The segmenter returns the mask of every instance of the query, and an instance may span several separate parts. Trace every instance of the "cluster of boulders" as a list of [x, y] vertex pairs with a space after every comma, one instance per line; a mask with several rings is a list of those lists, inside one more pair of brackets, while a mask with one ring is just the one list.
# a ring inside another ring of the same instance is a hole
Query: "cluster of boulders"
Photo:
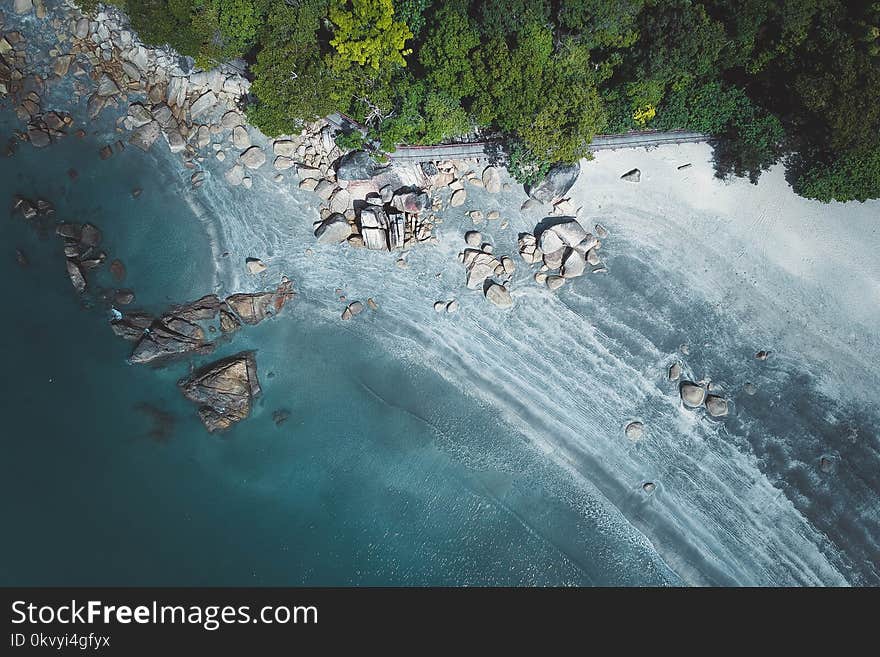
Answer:
[[43, 106], [43, 99], [46, 89], [46, 82], [42, 76], [29, 72], [31, 68], [28, 54], [23, 36], [19, 31], [10, 31], [5, 33], [0, 33], [0, 97], [11, 95], [18, 118], [26, 125], [26, 129], [18, 133], [6, 146], [6, 154], [10, 155], [14, 152], [17, 140], [28, 141], [35, 147], [43, 148], [64, 137], [74, 120], [68, 113], [57, 111], [46, 111]]
[[534, 274], [535, 281], [553, 290], [560, 288], [567, 280], [582, 276], [589, 268], [594, 273], [606, 271], [598, 252], [602, 245], [598, 235], [607, 235], [607, 231], [600, 225], [596, 225], [596, 234], [588, 232], [575, 217], [564, 216], [562, 217], [549, 217], [537, 225], [534, 233], [523, 233], [519, 235], [518, 244], [519, 253], [525, 262], [531, 265], [540, 264], [540, 270]]
[[473, 230], [465, 233], [465, 241], [468, 247], [459, 253], [458, 259], [465, 267], [467, 275], [466, 284], [469, 289], [482, 289], [486, 298], [495, 305], [502, 308], [509, 308], [514, 304], [509, 291], [510, 282], [515, 271], [515, 264], [512, 258], [506, 255], [498, 257], [494, 254], [494, 248], [492, 244], [484, 241], [481, 232]]
[[[712, 383], [707, 380], [696, 382], [688, 380], [682, 380], [679, 384], [679, 395], [684, 406], [692, 409], [699, 408], [704, 406], [709, 415], [715, 418], [727, 416], [729, 409], [728, 401], [714, 389]], [[682, 373], [682, 364], [676, 361], [667, 368], [667, 379], [671, 382], [679, 381]]]
[[320, 219], [314, 224], [314, 234], [320, 244], [335, 244], [345, 242], [352, 246], [373, 250], [394, 251], [422, 243], [432, 243], [437, 240], [433, 235], [435, 205], [430, 195], [420, 186], [407, 184], [392, 167], [379, 163], [366, 151], [353, 151], [340, 158], [335, 169], [320, 176], [319, 170], [300, 169], [301, 187], [315, 192], [324, 202], [320, 212]]
[[156, 363], [188, 353], [207, 353], [213, 350], [214, 344], [207, 334], [229, 334], [238, 330], [242, 324], [255, 325], [269, 317], [276, 315], [294, 295], [291, 282], [283, 277], [281, 284], [274, 290], [262, 292], [233, 294], [222, 300], [215, 295], [207, 295], [191, 303], [175, 306], [158, 317], [139, 311], [122, 313], [117, 311], [117, 317], [111, 321], [111, 327], [115, 334], [124, 339], [136, 342], [129, 361], [136, 364]]
[[[199, 406], [198, 411], [200, 419], [209, 432], [226, 430], [249, 415], [255, 397], [262, 393], [257, 373], [256, 357], [254, 351], [246, 351], [206, 365], [178, 382], [178, 386], [185, 397]], [[281, 423], [275, 417], [276, 425]]]

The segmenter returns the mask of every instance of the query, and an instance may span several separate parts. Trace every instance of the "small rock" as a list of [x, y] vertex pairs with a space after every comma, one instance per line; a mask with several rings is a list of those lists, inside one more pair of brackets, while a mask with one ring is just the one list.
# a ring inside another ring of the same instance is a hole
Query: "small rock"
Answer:
[[436, 301], [433, 306], [435, 311], [439, 313], [445, 311], [447, 307], [447, 302], [441, 301]]
[[373, 310], [378, 310], [378, 306], [377, 304], [371, 296], [369, 299], [368, 297], [367, 303], [368, 307]]
[[694, 408], [701, 406], [705, 400], [706, 394], [705, 388], [695, 383], [689, 381], [685, 381], [680, 384], [680, 396], [685, 405]]
[[639, 421], [632, 421], [625, 428], [625, 434], [627, 438], [633, 441], [638, 441], [643, 437], [644, 431], [644, 424]]
[[267, 267], [260, 259], [251, 257], [247, 257], [246, 260], [246, 266], [248, 270], [251, 275], [256, 275], [266, 271]]
[[460, 307], [460, 303], [456, 300], [451, 300], [446, 306], [446, 313], [454, 313], [458, 311]]
[[510, 308], [513, 304], [513, 300], [507, 288], [504, 286], [497, 283], [491, 283], [485, 290], [485, 297], [492, 303], [500, 308]]
[[641, 173], [639, 169], [635, 168], [621, 175], [621, 179], [629, 182], [636, 183], [640, 182], [640, 177]]
[[566, 280], [564, 277], [556, 275], [551, 275], [546, 277], [546, 284], [549, 289], [554, 291], [558, 289], [564, 285]]
[[266, 161], [266, 155], [259, 146], [252, 146], [243, 152], [240, 156], [241, 163], [250, 169], [259, 169]]
[[751, 396], [755, 395], [757, 392], [757, 386], [750, 382], [749, 382], [744, 385], [743, 389], [745, 393]]
[[762, 361], [766, 361], [770, 355], [771, 353], [770, 351], [762, 350], [760, 351], [759, 351], [755, 354], [755, 358]]
[[708, 413], [713, 417], [725, 417], [728, 413], [728, 404], [727, 400], [719, 396], [710, 394], [706, 398], [705, 403]]
[[452, 195], [450, 201], [450, 207], [457, 207], [462, 206], [465, 202], [467, 198], [467, 194], [464, 189], [460, 189], [455, 191]]
[[642, 487], [643, 491], [647, 494], [652, 494], [656, 489], [656, 484], [652, 482], [645, 482]]
[[669, 381], [676, 381], [680, 378], [681, 372], [681, 367], [680, 363], [676, 362], [671, 365], [668, 369], [667, 375]]

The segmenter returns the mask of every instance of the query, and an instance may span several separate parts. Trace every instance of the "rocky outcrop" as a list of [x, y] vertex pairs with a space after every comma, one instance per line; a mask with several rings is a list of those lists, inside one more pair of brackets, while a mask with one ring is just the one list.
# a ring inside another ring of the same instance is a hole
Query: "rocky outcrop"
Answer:
[[570, 165], [557, 165], [551, 168], [543, 181], [537, 185], [526, 189], [527, 194], [536, 201], [542, 203], [551, 203], [555, 199], [563, 197], [573, 186], [580, 172], [580, 166], [578, 162]]
[[370, 156], [370, 154], [364, 151], [352, 151], [341, 158], [337, 166], [336, 173], [336, 179], [344, 181], [363, 181], [370, 180], [386, 170], [388, 167], [379, 163]]
[[178, 386], [187, 399], [199, 405], [198, 413], [202, 422], [209, 432], [223, 431], [250, 415], [253, 401], [261, 392], [254, 351], [247, 351], [209, 364], [178, 382]]

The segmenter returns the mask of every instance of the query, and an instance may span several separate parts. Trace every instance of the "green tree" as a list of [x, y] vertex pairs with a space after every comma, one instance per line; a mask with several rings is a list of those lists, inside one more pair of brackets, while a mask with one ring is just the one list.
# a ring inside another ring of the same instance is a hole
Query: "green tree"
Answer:
[[468, 15], [465, 3], [458, 0], [453, 0], [442, 5], [435, 15], [419, 54], [419, 62], [425, 70], [425, 78], [430, 86], [452, 98], [459, 99], [469, 96], [475, 92], [475, 81], [469, 59], [469, 53], [480, 44], [479, 34]]
[[591, 48], [615, 47], [620, 48], [628, 47], [634, 44], [638, 37], [635, 21], [646, 0], [572, 0], [560, 3], [557, 14], [560, 26], [581, 36], [582, 40]]
[[258, 127], [270, 136], [295, 132], [301, 127], [303, 121], [311, 121], [340, 109], [339, 98], [351, 97], [352, 90], [345, 87], [347, 81], [333, 72], [324, 59], [317, 36], [322, 18], [326, 16], [327, 0], [307, 0], [294, 6], [276, 2], [268, 16], [261, 35], [262, 46], [252, 69], [254, 76], [251, 92], [258, 100], [248, 108], [248, 117]]
[[825, 202], [836, 201], [863, 201], [880, 198], [880, 148], [866, 148], [850, 152], [835, 161], [815, 163], [802, 173], [793, 186], [795, 191], [803, 196]]
[[334, 60], [334, 66], [341, 70], [346, 70], [354, 64], [378, 70], [384, 66], [406, 66], [405, 56], [411, 52], [405, 49], [405, 42], [414, 36], [404, 22], [394, 21], [394, 8], [392, 0], [333, 0], [329, 12], [329, 17], [334, 27], [334, 34], [330, 43], [335, 49], [338, 55]]

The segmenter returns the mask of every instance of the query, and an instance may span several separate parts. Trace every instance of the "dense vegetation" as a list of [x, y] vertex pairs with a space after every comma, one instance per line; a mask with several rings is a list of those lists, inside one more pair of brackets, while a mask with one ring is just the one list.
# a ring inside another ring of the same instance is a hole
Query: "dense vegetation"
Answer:
[[[594, 134], [639, 129], [693, 129], [714, 134], [717, 174], [756, 177], [770, 165], [783, 159], [796, 192], [822, 201], [880, 198], [880, 3], [837, 0], [231, 0], [113, 0], [126, 9], [145, 41], [169, 44], [204, 66], [233, 57], [246, 57], [254, 78], [249, 116], [269, 135], [294, 131], [300, 123], [340, 110], [368, 126], [367, 141], [389, 151], [401, 143], [434, 143], [483, 132], [505, 135], [513, 169], [521, 178], [539, 178], [550, 163], [572, 161], [585, 156]], [[362, 143], [360, 134], [343, 137], [350, 147]]]

